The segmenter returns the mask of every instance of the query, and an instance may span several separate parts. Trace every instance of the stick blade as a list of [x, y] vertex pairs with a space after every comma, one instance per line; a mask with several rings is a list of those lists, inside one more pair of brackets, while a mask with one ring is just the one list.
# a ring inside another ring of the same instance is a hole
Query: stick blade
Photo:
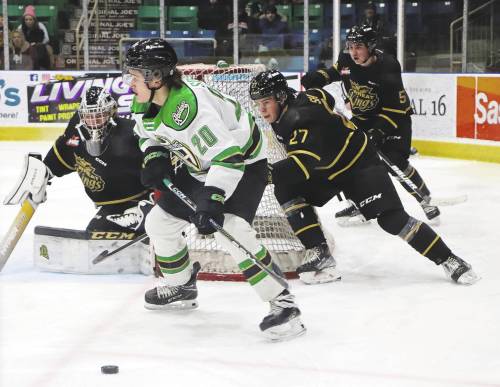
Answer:
[[94, 265], [99, 263], [103, 261], [108, 255], [109, 251], [108, 250], [104, 250], [97, 256], [92, 260], [92, 262]]
[[430, 205], [437, 206], [451, 206], [463, 203], [467, 201], [469, 197], [465, 194], [453, 197], [441, 197], [431, 198], [431, 200]]

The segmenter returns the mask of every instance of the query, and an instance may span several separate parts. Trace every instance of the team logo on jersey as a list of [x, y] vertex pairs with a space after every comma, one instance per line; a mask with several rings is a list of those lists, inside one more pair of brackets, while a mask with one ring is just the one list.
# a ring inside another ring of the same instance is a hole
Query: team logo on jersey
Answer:
[[182, 100], [177, 106], [175, 112], [172, 113], [172, 118], [175, 123], [179, 126], [181, 126], [185, 123], [189, 116], [190, 109], [189, 105], [186, 101]]
[[201, 170], [201, 163], [194, 153], [191, 150], [188, 146], [177, 140], [172, 140], [164, 136], [155, 133], [155, 138], [168, 150], [173, 153], [172, 162], [174, 166], [182, 159], [182, 162], [195, 170]]
[[349, 99], [351, 103], [352, 109], [364, 112], [372, 110], [376, 107], [379, 102], [379, 96], [375, 93], [371, 87], [359, 84], [351, 79], [351, 87], [349, 91]]
[[75, 154], [76, 168], [77, 172], [82, 182], [86, 188], [93, 192], [98, 192], [103, 190], [105, 185], [104, 181], [100, 176], [95, 173], [95, 168], [89, 162]]
[[66, 145], [72, 147], [78, 147], [80, 140], [79, 136], [73, 135], [71, 138], [66, 141]]

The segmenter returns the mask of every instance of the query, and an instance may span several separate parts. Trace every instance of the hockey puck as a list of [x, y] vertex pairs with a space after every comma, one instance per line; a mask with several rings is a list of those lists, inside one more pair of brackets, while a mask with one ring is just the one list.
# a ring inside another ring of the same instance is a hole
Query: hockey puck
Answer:
[[105, 366], [101, 366], [101, 373], [106, 374], [117, 374], [119, 371], [119, 367], [115, 365], [103, 365]]

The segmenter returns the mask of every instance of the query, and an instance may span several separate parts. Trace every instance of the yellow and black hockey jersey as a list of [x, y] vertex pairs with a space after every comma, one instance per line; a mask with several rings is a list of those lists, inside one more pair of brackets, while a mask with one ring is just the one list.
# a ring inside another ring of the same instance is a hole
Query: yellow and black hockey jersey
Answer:
[[291, 184], [300, 183], [313, 178], [323, 178], [330, 181], [341, 175], [355, 166], [357, 161], [363, 157], [368, 145], [368, 140], [365, 133], [357, 129], [354, 124], [333, 110], [334, 100], [331, 95], [320, 89], [311, 89], [297, 95], [297, 97], [288, 103], [279, 121], [273, 124], [273, 128], [281, 142], [285, 145], [288, 157], [274, 164], [272, 171], [272, 179], [275, 184]]

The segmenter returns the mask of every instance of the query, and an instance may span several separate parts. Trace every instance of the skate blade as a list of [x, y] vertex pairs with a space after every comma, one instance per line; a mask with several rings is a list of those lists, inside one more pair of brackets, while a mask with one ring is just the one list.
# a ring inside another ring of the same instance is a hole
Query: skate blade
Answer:
[[337, 224], [342, 227], [351, 227], [363, 225], [369, 225], [370, 221], [365, 219], [363, 215], [356, 215], [358, 216], [350, 217], [344, 217], [336, 218]]
[[441, 217], [439, 216], [436, 217], [427, 221], [427, 224], [431, 226], [440, 226], [441, 224]]
[[145, 302], [144, 307], [149, 310], [169, 310], [173, 311], [180, 310], [189, 310], [194, 309], [198, 307], [198, 304], [197, 300], [185, 300], [181, 301], [178, 301], [173, 303], [162, 305], [152, 304]]
[[327, 283], [341, 280], [341, 276], [339, 272], [334, 268], [326, 268], [318, 272], [304, 272], [299, 274], [300, 280], [306, 284], [310, 285], [317, 284]]
[[481, 277], [479, 276], [471, 269], [460, 276], [457, 280], [457, 284], [468, 286], [472, 285], [481, 280]]
[[263, 332], [263, 334], [266, 338], [272, 342], [279, 342], [291, 340], [302, 335], [306, 333], [307, 330], [303, 323], [301, 322], [300, 317], [295, 317], [287, 322], [278, 326], [272, 327]]

